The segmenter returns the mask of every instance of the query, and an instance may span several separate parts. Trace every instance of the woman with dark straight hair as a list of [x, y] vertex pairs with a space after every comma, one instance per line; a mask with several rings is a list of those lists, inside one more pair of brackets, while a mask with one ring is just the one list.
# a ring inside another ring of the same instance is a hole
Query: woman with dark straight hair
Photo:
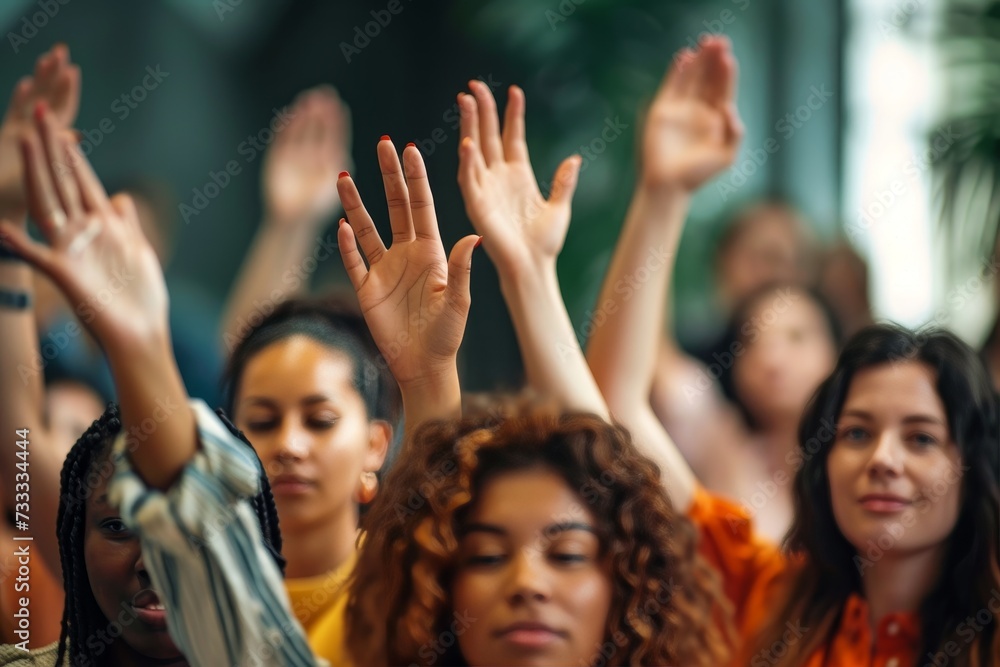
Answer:
[[[1000, 561], [998, 557], [1000, 514], [1000, 448], [997, 401], [984, 366], [973, 350], [946, 331], [934, 329], [915, 333], [896, 326], [883, 325], [863, 329], [845, 348], [832, 375], [821, 386], [804, 415], [800, 430], [802, 466], [794, 483], [796, 518], [785, 544], [790, 551], [804, 555], [803, 565], [795, 574], [783, 605], [758, 636], [754, 655], [765, 656], [793, 621], [811, 629], [808, 635], [773, 665], [824, 664], [817, 656], [829, 655], [843, 629], [858, 626], [858, 616], [868, 616], [880, 635], [909, 635], [908, 660], [896, 664], [945, 664], [974, 667], [997, 664], [1000, 654], [996, 617], [1000, 610]], [[900, 602], [909, 612], [896, 612]]]
[[[969, 347], [945, 330], [914, 332], [888, 325], [865, 328], [849, 342], [808, 406], [795, 438], [797, 444], [768, 475], [759, 478], [749, 503], [737, 504], [712, 495], [701, 485], [654, 413], [649, 399], [655, 371], [648, 362], [658, 348], [672, 266], [669, 259], [640, 289], [625, 293], [614, 288], [623, 275], [633, 275], [645, 264], [651, 247], [667, 258], [675, 257], [691, 194], [732, 162], [740, 127], [732, 122], [736, 66], [724, 38], [707, 38], [698, 53], [682, 53], [646, 124], [640, 186], [616, 248], [600, 298], [603, 309], [616, 314], [594, 330], [587, 357], [610, 411], [674, 478], [665, 485], [676, 510], [687, 513], [701, 531], [699, 550], [720, 571], [742, 642], [734, 666], [913, 667], [929, 663], [977, 667], [1000, 664], [1000, 641], [994, 616], [1000, 611], [998, 406], [984, 366]], [[791, 529], [784, 553], [750, 521], [773, 513], [784, 497], [792, 498]], [[704, 92], [698, 105], [676, 103], [691, 86]], [[802, 361], [814, 364], [821, 353], [816, 349]], [[771, 301], [775, 316], [787, 304]]]

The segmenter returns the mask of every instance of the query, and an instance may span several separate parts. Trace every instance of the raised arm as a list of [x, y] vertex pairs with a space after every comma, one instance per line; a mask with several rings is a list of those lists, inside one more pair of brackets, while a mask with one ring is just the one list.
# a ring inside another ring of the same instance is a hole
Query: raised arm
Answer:
[[41, 107], [37, 116], [37, 133], [27, 134], [23, 142], [29, 209], [48, 244], [31, 241], [23, 227], [5, 223], [1, 231], [15, 251], [54, 281], [107, 354], [120, 399], [123, 428], [130, 436], [130, 456], [137, 472], [152, 488], [167, 489], [197, 451], [195, 425], [184, 387], [171, 352], [167, 315], [167, 293], [156, 255], [143, 235], [132, 199], [122, 195], [109, 199], [96, 175], [73, 141], [59, 132], [51, 112]]
[[[695, 53], [685, 49], [674, 61], [649, 111], [642, 141], [640, 178], [599, 298], [603, 308], [614, 313], [603, 326], [596, 328], [589, 342], [587, 360], [614, 416], [631, 430], [639, 446], [660, 464], [667, 489], [679, 510], [689, 507], [695, 480], [690, 468], [655, 415], [649, 401], [676, 251], [692, 193], [710, 178], [732, 163], [743, 131], [735, 107], [736, 65], [726, 38], [706, 38]], [[651, 277], [643, 284], [620, 290], [621, 281], [641, 270]]]
[[334, 214], [340, 203], [337, 188], [338, 173], [351, 169], [349, 110], [330, 86], [320, 86], [301, 93], [292, 108], [290, 124], [276, 134], [263, 162], [262, 183], [265, 215], [233, 286], [222, 322], [223, 343], [229, 352], [245, 334], [249, 317], [264, 304], [275, 304], [305, 289], [299, 276], [289, 279], [289, 272], [299, 268], [317, 245], [323, 245], [318, 235]]
[[[0, 360], [0, 478], [4, 519], [15, 512], [19, 490], [32, 489], [30, 523], [36, 546], [51, 571], [58, 577], [61, 568], [56, 531], [60, 473], [64, 455], [49, 433], [44, 400], [45, 387], [33, 308], [33, 279], [31, 266], [0, 246], [0, 292], [6, 295], [0, 309], [0, 338], [3, 342]], [[70, 62], [68, 50], [63, 46], [56, 46], [37, 60], [34, 76], [24, 78], [16, 85], [0, 129], [0, 217], [19, 230], [26, 229], [26, 201], [19, 141], [31, 130], [33, 109], [41, 102], [51, 108], [54, 127], [63, 132], [72, 125], [78, 108], [80, 89], [80, 70]], [[27, 452], [22, 459], [15, 457], [19, 450], [13, 443], [22, 439], [15, 434], [20, 431], [27, 431]], [[28, 462], [19, 469], [16, 463]]]
[[457, 355], [465, 330], [470, 304], [469, 282], [472, 254], [479, 240], [474, 234], [460, 239], [446, 258], [440, 235], [426, 169], [418, 149], [411, 143], [404, 149], [402, 164], [390, 139], [384, 136], [376, 148], [389, 210], [392, 244], [387, 250], [352, 178], [344, 174], [337, 184], [348, 222], [343, 219], [337, 236], [345, 269], [356, 291], [362, 311], [374, 339], [400, 387], [404, 411], [404, 432], [409, 435], [421, 421], [455, 418], [461, 415], [461, 394], [457, 369]]
[[[72, 139], [56, 132], [51, 115], [43, 109], [37, 116], [36, 132], [28, 135], [23, 144], [28, 207], [48, 244], [33, 242], [22, 227], [0, 222], [0, 234], [19, 255], [49, 276], [76, 307], [76, 313], [101, 344], [109, 359], [121, 403], [122, 438], [115, 445], [116, 472], [107, 494], [118, 506], [123, 520], [140, 537], [144, 564], [153, 585], [164, 597], [170, 634], [191, 664], [226, 664], [313, 667], [318, 664], [288, 604], [277, 563], [265, 546], [261, 524], [250, 504], [263, 473], [255, 455], [235, 438], [204, 405], [190, 404], [169, 347], [166, 288], [157, 257], [142, 233], [132, 201], [126, 196], [109, 197]], [[212, 590], [218, 604], [204, 606], [204, 591]]]
[[570, 205], [581, 163], [579, 156], [568, 157], [558, 166], [547, 200], [540, 191], [528, 157], [524, 127], [525, 98], [522, 90], [514, 85], [510, 89], [502, 134], [496, 103], [488, 86], [479, 81], [471, 81], [472, 95], [460, 94], [461, 128], [459, 183], [470, 220], [483, 238], [483, 245], [497, 269], [502, 291], [516, 331], [529, 385], [543, 395], [555, 398], [568, 408], [608, 416], [608, 410], [586, 362], [561, 295], [556, 270], [556, 260], [564, 242], [570, 219]]

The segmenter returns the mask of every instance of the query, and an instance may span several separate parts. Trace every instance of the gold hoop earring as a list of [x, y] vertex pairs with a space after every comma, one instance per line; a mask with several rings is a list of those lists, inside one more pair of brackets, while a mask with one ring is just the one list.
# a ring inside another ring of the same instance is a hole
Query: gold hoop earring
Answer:
[[378, 486], [378, 479], [376, 474], [370, 471], [366, 471], [360, 475], [360, 485], [355, 495], [358, 503], [363, 504], [369, 503], [376, 497]]

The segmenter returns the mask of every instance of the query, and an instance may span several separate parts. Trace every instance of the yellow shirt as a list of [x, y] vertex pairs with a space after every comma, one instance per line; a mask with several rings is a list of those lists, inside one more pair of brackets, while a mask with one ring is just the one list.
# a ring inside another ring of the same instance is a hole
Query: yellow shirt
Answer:
[[329, 661], [333, 666], [351, 667], [346, 656], [344, 627], [345, 611], [348, 594], [347, 580], [352, 572], [357, 558], [356, 552], [345, 563], [335, 570], [320, 576], [285, 580], [285, 584], [294, 614], [305, 630], [308, 642], [315, 654]]

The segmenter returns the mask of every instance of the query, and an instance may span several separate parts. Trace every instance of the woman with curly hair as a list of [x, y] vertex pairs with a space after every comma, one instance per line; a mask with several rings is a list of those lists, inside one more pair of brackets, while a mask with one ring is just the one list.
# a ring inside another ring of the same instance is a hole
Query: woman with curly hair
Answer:
[[348, 610], [349, 649], [359, 665], [717, 665], [726, 659], [729, 640], [718, 621], [727, 613], [716, 574], [696, 553], [696, 531], [690, 522], [676, 514], [661, 484], [658, 468], [637, 451], [626, 431], [592, 415], [534, 408], [502, 418], [484, 417], [425, 425], [414, 437], [405, 456], [387, 477], [387, 491], [373, 505], [366, 521], [369, 530], [356, 571]]
[[[560, 294], [555, 264], [569, 221], [569, 205], [582, 161], [576, 156], [566, 159], [556, 172], [549, 199], [542, 198], [528, 159], [524, 136], [524, 94], [511, 86], [502, 133], [496, 103], [487, 85], [473, 81], [470, 94], [460, 94], [461, 132], [459, 182], [469, 216], [494, 264], [515, 327], [530, 388], [558, 406], [434, 422], [412, 432], [363, 523], [366, 533], [351, 586], [347, 614], [348, 650], [357, 665], [509, 665], [716, 665], [729, 654], [728, 610], [719, 581], [697, 553], [694, 526], [675, 512], [663, 485], [691, 485], [690, 480], [675, 476], [670, 453], [659, 466], [638, 451], [625, 431], [607, 423], [608, 410], [588, 368]], [[344, 256], [359, 296], [382, 266], [382, 248], [362, 249], [373, 263], [367, 275], [359, 258]], [[393, 329], [387, 316], [381, 323], [366, 310], [369, 325], [384, 354]], [[340, 248], [355, 248], [350, 226], [342, 226]], [[457, 384], [442, 381], [458, 414]], [[363, 228], [362, 244], [376, 236]], [[446, 368], [455, 368], [452, 350]], [[457, 377], [453, 369], [437, 377]], [[399, 326], [406, 313], [395, 313]]]

